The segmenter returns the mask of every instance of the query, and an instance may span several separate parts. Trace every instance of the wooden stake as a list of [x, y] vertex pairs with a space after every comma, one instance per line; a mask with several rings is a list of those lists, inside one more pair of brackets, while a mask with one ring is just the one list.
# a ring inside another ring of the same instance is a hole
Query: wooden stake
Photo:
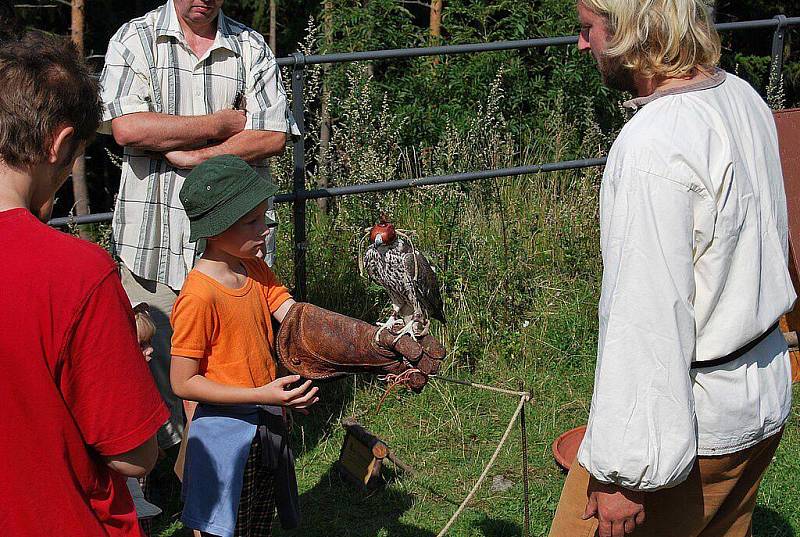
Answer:
[[394, 464], [399, 468], [403, 470], [403, 472], [411, 476], [413, 476], [415, 473], [414, 469], [406, 464], [396, 456], [396, 454], [391, 450], [389, 450], [386, 458], [387, 458]]

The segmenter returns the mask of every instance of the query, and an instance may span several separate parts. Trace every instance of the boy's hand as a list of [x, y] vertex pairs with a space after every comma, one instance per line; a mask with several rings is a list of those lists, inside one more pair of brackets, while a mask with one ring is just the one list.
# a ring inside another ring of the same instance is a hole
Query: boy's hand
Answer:
[[151, 361], [154, 350], [153, 346], [149, 343], [140, 343], [140, 348], [142, 352], [143, 356], [147, 363]]
[[259, 403], [272, 405], [283, 406], [301, 410], [309, 407], [319, 401], [319, 397], [317, 397], [318, 387], [313, 387], [309, 379], [301, 385], [293, 389], [288, 389], [290, 385], [300, 380], [300, 375], [291, 375], [289, 376], [281, 377], [266, 385], [256, 389], [258, 394], [257, 397]]

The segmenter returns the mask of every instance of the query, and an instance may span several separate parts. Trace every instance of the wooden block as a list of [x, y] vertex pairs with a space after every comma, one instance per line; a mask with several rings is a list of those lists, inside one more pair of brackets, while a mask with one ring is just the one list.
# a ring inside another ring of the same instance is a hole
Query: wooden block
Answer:
[[375, 457], [372, 449], [349, 430], [345, 436], [338, 463], [340, 471], [345, 478], [362, 488], [370, 490], [382, 485], [381, 470], [383, 458]]
[[343, 477], [364, 489], [370, 490], [380, 486], [383, 482], [381, 470], [384, 459], [392, 461], [396, 466], [409, 475], [413, 475], [413, 469], [401, 461], [382, 440], [351, 418], [342, 421], [342, 425], [347, 431], [337, 465]]
[[388, 455], [389, 449], [383, 441], [367, 430], [352, 418], [342, 420], [342, 426], [347, 430], [338, 462], [341, 475], [363, 489], [371, 490], [380, 486], [383, 482], [381, 471], [383, 459]]

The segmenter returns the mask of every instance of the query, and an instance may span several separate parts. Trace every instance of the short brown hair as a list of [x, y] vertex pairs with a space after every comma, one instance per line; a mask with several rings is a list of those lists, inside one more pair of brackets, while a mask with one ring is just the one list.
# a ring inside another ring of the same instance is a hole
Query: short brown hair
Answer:
[[101, 120], [102, 111], [98, 85], [73, 43], [67, 39], [36, 32], [28, 32], [19, 39], [6, 42], [0, 46], [0, 159], [10, 166], [18, 167], [37, 164], [45, 161], [56, 129], [63, 125], [74, 126], [76, 142], [90, 142]]

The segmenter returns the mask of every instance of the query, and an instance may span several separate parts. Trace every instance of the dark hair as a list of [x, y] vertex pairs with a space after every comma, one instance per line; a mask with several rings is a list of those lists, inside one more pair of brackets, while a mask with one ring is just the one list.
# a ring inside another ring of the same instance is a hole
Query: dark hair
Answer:
[[37, 32], [28, 32], [19, 39], [0, 44], [0, 157], [6, 164], [16, 167], [40, 163], [45, 161], [56, 130], [61, 125], [72, 125], [75, 130], [74, 148], [80, 141], [90, 142], [103, 116], [97, 83], [72, 42], [66, 39]]
[[0, 5], [0, 43], [10, 39], [18, 33], [19, 23], [17, 19], [13, 3], [9, 2], [2, 2]]

